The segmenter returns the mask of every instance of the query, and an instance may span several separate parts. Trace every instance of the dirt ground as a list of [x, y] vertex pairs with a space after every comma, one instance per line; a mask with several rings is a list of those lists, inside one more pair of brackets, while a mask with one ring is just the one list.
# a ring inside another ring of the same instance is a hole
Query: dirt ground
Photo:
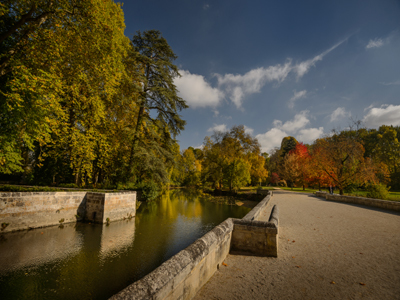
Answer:
[[[234, 255], [228, 255], [225, 261], [226, 266], [222, 266], [199, 292], [194, 299], [350, 299], [400, 299], [400, 213], [356, 205], [332, 202], [306, 194], [281, 191], [276, 191], [267, 207], [277, 204], [279, 208], [279, 239], [278, 258]], [[270, 208], [263, 219], [267, 219]]]

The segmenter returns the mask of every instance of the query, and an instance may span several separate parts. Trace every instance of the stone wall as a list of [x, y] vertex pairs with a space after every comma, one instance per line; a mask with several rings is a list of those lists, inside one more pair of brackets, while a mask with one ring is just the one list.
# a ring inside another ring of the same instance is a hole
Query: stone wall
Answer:
[[[240, 247], [240, 245], [246, 245], [245, 249], [240, 249], [246, 253], [267, 256], [277, 256], [278, 226], [278, 211], [273, 207], [269, 222], [262, 222], [256, 220], [264, 213], [271, 195], [269, 194], [248, 214], [242, 220], [229, 218], [189, 246], [165, 262], [155, 270], [140, 280], [132, 284], [117, 294], [110, 298], [114, 300], [129, 299], [166, 299], [170, 300], [181, 299], [192, 299], [200, 289], [212, 276], [222, 263], [231, 250]], [[249, 244], [244, 243], [247, 238], [251, 240]], [[240, 237], [234, 239], [235, 235]]]
[[135, 216], [136, 210], [136, 192], [111, 193], [73, 192], [4, 192], [0, 194], [0, 216], [1, 232], [7, 232], [61, 224], [79, 221], [87, 217], [87, 220], [99, 223], [105, 223], [107, 218], [112, 221]]
[[335, 201], [347, 203], [351, 203], [363, 205], [380, 208], [397, 211], [400, 211], [400, 202], [398, 201], [390, 201], [370, 198], [351, 196], [344, 196], [336, 194], [331, 194], [324, 192], [318, 192], [320, 191], [316, 192], [316, 196], [325, 198], [326, 199], [331, 201]]
[[194, 297], [198, 291], [211, 277], [218, 268], [229, 253], [230, 243], [233, 227], [233, 223], [232, 219], [228, 219], [219, 225], [189, 246], [165, 262], [155, 270], [140, 280], [132, 284], [117, 294], [110, 298], [115, 300], [126, 299], [169, 299], [173, 300], [178, 299], [190, 299]]

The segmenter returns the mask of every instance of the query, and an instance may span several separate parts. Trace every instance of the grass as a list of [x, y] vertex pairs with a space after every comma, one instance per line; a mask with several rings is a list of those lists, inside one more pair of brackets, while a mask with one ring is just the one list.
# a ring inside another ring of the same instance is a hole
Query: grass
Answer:
[[[67, 188], [48, 187], [46, 186], [29, 186], [9, 185], [0, 185], [0, 191], [5, 192], [55, 192], [76, 191], [85, 191], [98, 192], [107, 193], [112, 192], [114, 191], [107, 190], [93, 189], [75, 188], [77, 189]], [[118, 190], [113, 190], [116, 191]]]

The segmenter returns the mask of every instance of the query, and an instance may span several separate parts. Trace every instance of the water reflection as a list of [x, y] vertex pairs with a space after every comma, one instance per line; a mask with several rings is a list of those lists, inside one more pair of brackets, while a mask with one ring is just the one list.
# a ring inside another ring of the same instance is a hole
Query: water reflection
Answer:
[[142, 204], [135, 219], [111, 223], [110, 226], [78, 223], [65, 225], [63, 229], [52, 227], [22, 232], [0, 235], [0, 299], [106, 299], [153, 270], [163, 262], [190, 244], [198, 238], [229, 217], [241, 218], [250, 210], [246, 208], [210, 203], [193, 191], [175, 190], [165, 195], [156, 201]]

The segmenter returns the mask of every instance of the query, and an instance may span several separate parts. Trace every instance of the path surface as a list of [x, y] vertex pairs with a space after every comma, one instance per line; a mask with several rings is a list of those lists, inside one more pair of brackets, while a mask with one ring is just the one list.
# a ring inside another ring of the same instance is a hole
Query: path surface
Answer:
[[278, 258], [230, 255], [225, 260], [226, 266], [222, 266], [199, 292], [194, 299], [332, 299], [400, 299], [400, 213], [356, 205], [332, 202], [306, 194], [282, 191], [275, 191], [267, 209], [268, 215], [273, 204], [279, 204], [279, 239]]

